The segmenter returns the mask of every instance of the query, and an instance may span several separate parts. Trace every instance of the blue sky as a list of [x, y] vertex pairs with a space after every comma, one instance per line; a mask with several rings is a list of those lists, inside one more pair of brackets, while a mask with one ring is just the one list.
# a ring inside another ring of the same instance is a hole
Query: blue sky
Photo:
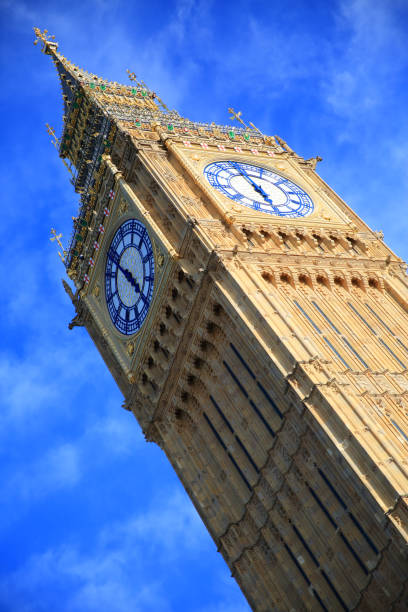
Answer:
[[0, 364], [0, 476], [2, 484], [0, 504], [0, 610], [24, 612], [106, 612], [142, 611], [243, 612], [249, 608], [159, 448], [145, 442], [134, 417], [120, 408], [122, 397], [83, 328], [66, 329], [74, 311], [60, 284], [64, 271], [48, 233], [53, 226], [68, 239], [79, 200], [45, 130], [46, 121], [61, 132], [62, 101], [54, 64], [33, 45], [33, 26], [47, 28], [58, 39], [62, 53], [78, 65], [111, 80], [127, 82], [127, 68], [145, 80], [167, 104], [193, 120], [228, 123], [228, 106], [232, 106], [266, 133], [281, 135], [300, 155], [324, 157], [317, 171], [374, 229], [384, 231], [386, 241], [404, 260], [408, 260], [408, 182], [407, 49], [408, 3], [404, 0], [282, 1], [114, 1], [28, 2], [0, 0], [1, 24], [3, 200], [1, 234], [3, 296], [2, 301]]

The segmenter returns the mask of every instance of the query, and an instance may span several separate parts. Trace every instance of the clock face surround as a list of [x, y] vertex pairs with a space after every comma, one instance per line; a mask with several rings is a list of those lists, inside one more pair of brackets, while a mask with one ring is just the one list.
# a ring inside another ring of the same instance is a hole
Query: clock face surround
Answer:
[[313, 211], [314, 207], [313, 201], [305, 191], [293, 182], [285, 178], [274, 171], [258, 166], [239, 161], [226, 160], [209, 163], [204, 169], [204, 175], [210, 184], [221, 193], [235, 202], [254, 210], [268, 214], [292, 218], [307, 216]]
[[153, 248], [146, 227], [136, 219], [128, 219], [117, 230], [108, 249], [105, 270], [105, 295], [108, 311], [113, 324], [120, 333], [127, 335], [134, 334], [140, 329], [147, 315], [152, 299], [155, 270]]

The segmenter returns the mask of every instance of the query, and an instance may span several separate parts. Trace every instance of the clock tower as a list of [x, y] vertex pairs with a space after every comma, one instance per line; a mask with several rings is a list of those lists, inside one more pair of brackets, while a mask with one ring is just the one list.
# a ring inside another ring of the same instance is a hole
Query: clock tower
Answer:
[[314, 171], [319, 158], [304, 160], [279, 137], [266, 136], [242, 122], [236, 128], [189, 121], [167, 107], [158, 96], [130, 73], [131, 86], [108, 82], [77, 67], [64, 58], [48, 34], [36, 29], [37, 39], [57, 67], [65, 103], [63, 133], [58, 142], [61, 157], [70, 170], [81, 202], [64, 260], [73, 288], [63, 282], [77, 312], [70, 326], [85, 326], [124, 395], [124, 407], [135, 415], [148, 441], [157, 442], [168, 458], [252, 608], [261, 612], [297, 610], [406, 610], [408, 606], [407, 567], [408, 509], [408, 284], [404, 264]]

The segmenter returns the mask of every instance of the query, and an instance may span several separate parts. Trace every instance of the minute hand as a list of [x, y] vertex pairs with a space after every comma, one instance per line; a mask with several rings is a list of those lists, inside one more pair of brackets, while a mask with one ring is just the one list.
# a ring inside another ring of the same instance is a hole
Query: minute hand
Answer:
[[140, 287], [138, 283], [134, 278], [132, 274], [129, 270], [125, 269], [119, 264], [118, 263], [118, 268], [121, 270], [125, 277], [131, 284], [135, 289], [136, 293], [140, 293]]
[[135, 289], [136, 292], [140, 293], [140, 287], [130, 271], [122, 267], [119, 262], [119, 258], [116, 252], [112, 252], [110, 249], [108, 252], [108, 257], [118, 266], [119, 270], [123, 273], [125, 277], [131, 284]]
[[261, 186], [256, 184], [251, 178], [242, 168], [235, 166], [236, 168], [239, 172], [247, 181], [251, 183], [257, 193], [261, 194], [266, 201], [272, 204], [272, 202], [268, 196], [268, 194], [263, 190]]

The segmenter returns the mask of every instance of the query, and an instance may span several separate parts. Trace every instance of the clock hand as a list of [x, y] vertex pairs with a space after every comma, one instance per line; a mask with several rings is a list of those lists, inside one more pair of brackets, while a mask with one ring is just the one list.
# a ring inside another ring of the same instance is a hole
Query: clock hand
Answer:
[[261, 186], [256, 184], [246, 172], [241, 168], [235, 164], [234, 165], [238, 171], [247, 181], [251, 183], [254, 188], [256, 192], [263, 196], [264, 200], [272, 204], [272, 200], [269, 198], [267, 193], [263, 190]]
[[119, 264], [118, 265], [119, 269], [121, 270], [125, 277], [131, 284], [135, 289], [136, 293], [140, 293], [140, 287], [138, 283], [134, 278], [131, 272], [128, 270], [124, 268]]
[[116, 252], [114, 252], [108, 251], [108, 256], [118, 267], [125, 277], [131, 284], [135, 289], [136, 292], [140, 293], [140, 287], [138, 283], [134, 278], [131, 272], [128, 270], [122, 267], [119, 262], [119, 258]]

